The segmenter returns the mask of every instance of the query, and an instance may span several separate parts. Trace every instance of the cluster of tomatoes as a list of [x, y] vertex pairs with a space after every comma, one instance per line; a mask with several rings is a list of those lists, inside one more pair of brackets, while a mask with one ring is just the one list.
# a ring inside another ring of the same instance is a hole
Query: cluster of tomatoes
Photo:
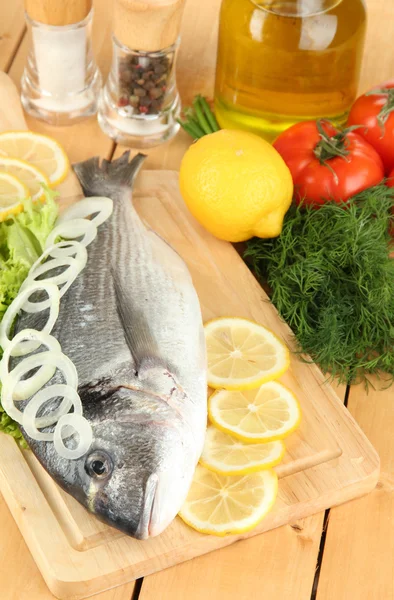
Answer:
[[356, 194], [385, 180], [387, 185], [394, 187], [394, 82], [390, 82], [359, 97], [354, 104], [350, 112], [346, 129], [340, 130], [327, 120], [301, 122], [291, 127], [280, 135], [274, 143], [274, 148], [279, 152], [289, 168], [293, 178], [296, 200], [315, 205], [323, 204], [329, 200], [340, 202], [345, 201]]

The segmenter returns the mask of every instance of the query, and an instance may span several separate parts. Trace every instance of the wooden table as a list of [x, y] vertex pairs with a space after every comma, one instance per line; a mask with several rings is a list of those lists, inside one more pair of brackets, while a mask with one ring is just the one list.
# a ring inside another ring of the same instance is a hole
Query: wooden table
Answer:
[[[394, 600], [394, 435], [394, 389], [366, 392], [363, 387], [354, 386], [349, 389], [341, 388], [340, 393], [349, 409], [380, 454], [382, 467], [380, 482], [373, 493], [361, 499], [201, 557], [162, 572], [96, 596], [97, 600], [199, 600], [207, 596], [215, 600], [247, 600], [251, 598], [271, 600]], [[218, 15], [220, 0], [187, 0], [182, 32], [183, 39], [178, 62], [178, 82], [183, 102], [188, 104], [198, 91], [212, 96], [215, 63]], [[47, 588], [4, 502], [0, 496], [0, 600], [50, 600], [54, 598]], [[394, 52], [391, 47], [394, 34], [394, 0], [365, 0], [369, 10], [368, 36], [360, 87], [362, 91], [394, 76]], [[0, 1], [0, 68], [8, 72], [18, 86], [26, 59], [28, 44], [23, 14], [23, 0]], [[94, 118], [71, 128], [52, 128], [28, 118], [29, 125], [32, 129], [55, 136], [65, 147], [72, 161], [82, 160], [97, 154], [109, 158], [124, 151], [103, 135]], [[95, 52], [104, 76], [108, 71], [111, 59], [109, 7], [108, 0], [95, 0], [94, 38]], [[181, 158], [191, 139], [182, 131], [174, 140], [149, 152], [148, 168], [178, 169]]]

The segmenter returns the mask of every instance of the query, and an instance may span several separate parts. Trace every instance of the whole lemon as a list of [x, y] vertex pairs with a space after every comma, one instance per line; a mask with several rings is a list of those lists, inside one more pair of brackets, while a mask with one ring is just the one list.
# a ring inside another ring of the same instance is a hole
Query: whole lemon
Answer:
[[240, 242], [255, 236], [266, 238], [279, 236], [282, 228], [283, 218], [291, 203], [293, 192], [293, 184], [290, 171], [277, 151], [267, 142], [255, 134], [236, 130], [222, 130], [205, 136], [189, 148], [183, 158], [180, 169], [180, 190], [189, 209], [194, 216], [207, 230], [220, 239], [232, 242]]

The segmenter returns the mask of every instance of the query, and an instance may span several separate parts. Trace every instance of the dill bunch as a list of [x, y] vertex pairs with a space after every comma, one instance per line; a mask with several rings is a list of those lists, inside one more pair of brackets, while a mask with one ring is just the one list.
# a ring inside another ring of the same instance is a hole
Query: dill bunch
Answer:
[[368, 375], [385, 375], [391, 385], [394, 377], [394, 260], [390, 257], [391, 243], [390, 231], [394, 224], [392, 213], [394, 202], [394, 191], [382, 184], [364, 191], [344, 204], [329, 202], [316, 209], [309, 206], [292, 206], [285, 217], [282, 234], [276, 239], [253, 239], [249, 241], [244, 256], [260, 280], [267, 282], [272, 292], [271, 300], [281, 316], [294, 331], [298, 352], [311, 358], [322, 370], [343, 383], [368, 382]]

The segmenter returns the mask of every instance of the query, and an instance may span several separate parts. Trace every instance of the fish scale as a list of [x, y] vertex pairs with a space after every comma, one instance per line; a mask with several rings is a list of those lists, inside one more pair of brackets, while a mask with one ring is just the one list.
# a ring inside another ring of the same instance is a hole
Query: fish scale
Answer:
[[[95, 159], [76, 165], [75, 169], [86, 195], [106, 195], [114, 200], [113, 215], [99, 228], [97, 238], [89, 245], [87, 265], [61, 300], [59, 316], [51, 334], [58, 339], [63, 351], [76, 365], [84, 416], [92, 425], [93, 443], [87, 454], [76, 460], [67, 460], [57, 455], [52, 443], [27, 439], [34, 453], [53, 478], [89, 510], [106, 522], [139, 539], [157, 535], [167, 527], [179, 510], [188, 492], [196, 464], [202, 451], [207, 419], [206, 394], [207, 390], [205, 340], [198, 298], [185, 262], [165, 241], [143, 224], [131, 203], [131, 184], [143, 159], [140, 154], [130, 162], [127, 154], [112, 163]], [[15, 328], [42, 328], [46, 315], [22, 313]]]

